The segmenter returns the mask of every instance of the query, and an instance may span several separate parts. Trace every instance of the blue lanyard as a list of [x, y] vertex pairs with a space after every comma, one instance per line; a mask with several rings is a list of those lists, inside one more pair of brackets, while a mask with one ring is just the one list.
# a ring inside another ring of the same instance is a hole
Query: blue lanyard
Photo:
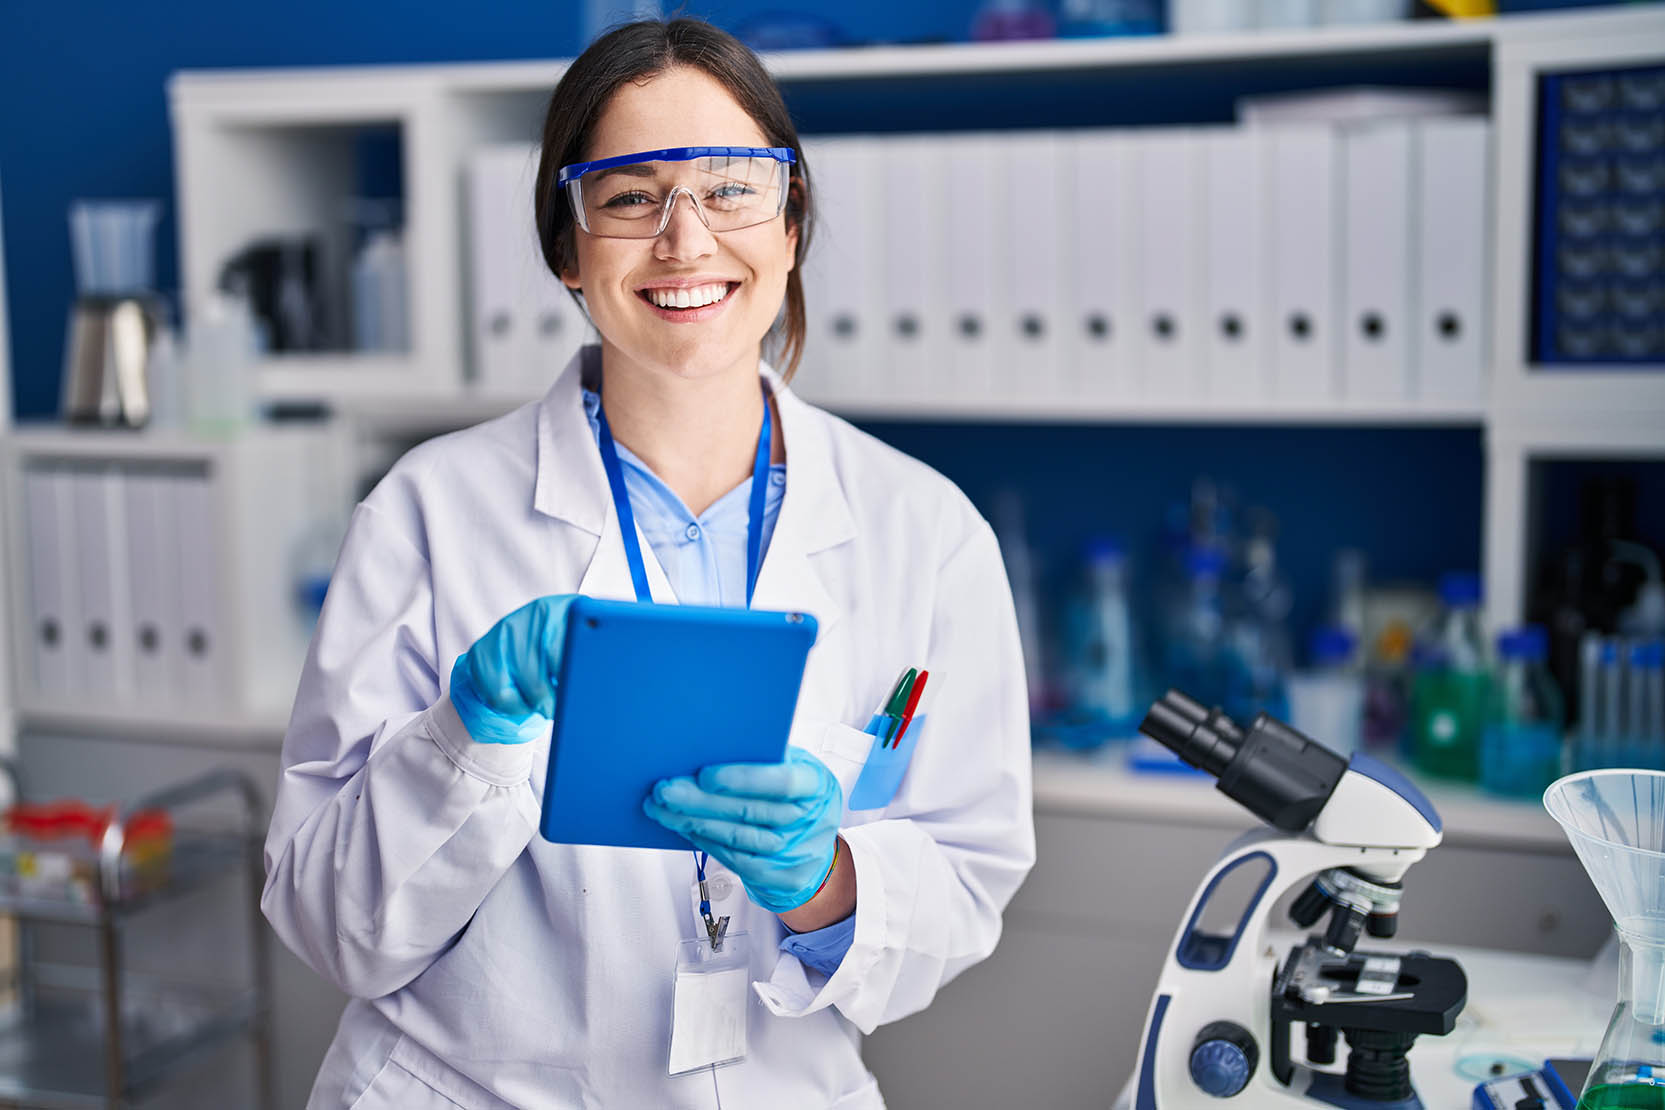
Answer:
[[[652, 598], [622, 469], [604, 410], [598, 404], [599, 445], [618, 519], [635, 592], [639, 602], [651, 602]], [[772, 420], [765, 388], [762, 423], [751, 482], [748, 511], [746, 605], [750, 607], [761, 563], [761, 547], [771, 454]]]
[[[598, 404], [599, 446], [607, 476], [638, 602], [649, 603], [652, 598], [622, 469], [604, 410]], [[746, 605], [750, 607], [760, 566], [761, 544], [771, 455], [772, 421], [767, 391], [765, 387], [762, 424], [755, 458], [748, 509]], [[706, 853], [696, 853], [696, 873], [701, 894], [700, 907], [714, 949], [720, 948], [727, 918], [718, 923], [711, 916], [705, 876]]]

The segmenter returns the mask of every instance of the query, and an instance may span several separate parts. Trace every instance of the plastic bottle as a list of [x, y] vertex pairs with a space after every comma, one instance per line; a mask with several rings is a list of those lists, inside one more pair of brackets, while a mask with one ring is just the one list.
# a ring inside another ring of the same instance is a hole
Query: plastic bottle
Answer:
[[992, 515], [997, 537], [1013, 599], [1027, 679], [1029, 706], [1032, 718], [1039, 718], [1048, 710], [1050, 699], [1044, 682], [1048, 670], [1043, 652], [1043, 632], [1040, 619], [1041, 607], [1036, 561], [1027, 534], [1025, 509], [1021, 493], [1008, 487], [996, 493]]
[[1480, 577], [1471, 573], [1446, 574], [1439, 583], [1442, 608], [1426, 644], [1422, 645], [1420, 669], [1413, 680], [1411, 721], [1413, 762], [1425, 774], [1473, 782], [1478, 778], [1480, 745], [1489, 683], [1487, 654], [1479, 605], [1481, 593]]
[[1224, 651], [1227, 690], [1224, 708], [1234, 719], [1249, 721], [1262, 711], [1283, 719], [1288, 716], [1286, 682], [1294, 663], [1287, 622], [1293, 599], [1292, 591], [1278, 569], [1275, 544], [1276, 522], [1270, 513], [1258, 509], [1245, 514], [1250, 530], [1242, 545], [1242, 575], [1227, 593]]
[[1215, 547], [1198, 547], [1190, 550], [1185, 559], [1186, 579], [1173, 611], [1164, 622], [1167, 627], [1163, 654], [1164, 668], [1162, 680], [1166, 685], [1180, 689], [1206, 705], [1224, 705], [1226, 700], [1226, 674], [1224, 652], [1224, 621], [1221, 586], [1225, 565], [1225, 555]]
[[1351, 664], [1356, 652], [1356, 643], [1349, 629], [1326, 625], [1314, 631], [1311, 641], [1312, 669], [1290, 675], [1288, 686], [1289, 721], [1296, 729], [1346, 757], [1360, 749], [1366, 684], [1362, 672]]
[[1481, 783], [1487, 791], [1508, 796], [1537, 798], [1562, 773], [1564, 707], [1562, 697], [1546, 667], [1548, 637], [1543, 627], [1532, 625], [1500, 634], [1497, 641], [1500, 669], [1488, 699], [1482, 746]]
[[1365, 596], [1367, 563], [1364, 553], [1356, 549], [1347, 548], [1336, 551], [1332, 565], [1332, 583], [1328, 627], [1346, 631], [1352, 639], [1353, 648], [1348, 663], [1356, 669], [1363, 669], [1366, 659]]
[[1126, 553], [1118, 540], [1106, 537], [1091, 540], [1086, 548], [1083, 590], [1070, 611], [1070, 698], [1077, 717], [1090, 724], [1106, 739], [1128, 737], [1136, 731], [1142, 712], [1137, 641], [1129, 598]]
[[1652, 769], [1665, 769], [1665, 644], [1658, 640], [1639, 640], [1630, 645], [1628, 659], [1628, 736], [1630, 762], [1635, 766]]

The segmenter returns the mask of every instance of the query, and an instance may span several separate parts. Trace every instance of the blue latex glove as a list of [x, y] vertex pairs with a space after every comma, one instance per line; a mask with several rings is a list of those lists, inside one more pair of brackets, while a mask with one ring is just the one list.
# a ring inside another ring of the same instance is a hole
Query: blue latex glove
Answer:
[[483, 743], [519, 744], [538, 738], [551, 722], [555, 706], [556, 674], [562, 651], [567, 612], [576, 595], [554, 595], [539, 598], [502, 618], [455, 661], [451, 674], [450, 699], [473, 740]]
[[736, 763], [703, 767], [694, 778], [681, 777], [658, 781], [643, 807], [648, 816], [690, 840], [697, 850], [709, 853], [738, 875], [753, 902], [777, 914], [802, 906], [817, 892], [833, 864], [843, 803], [841, 788], [833, 773], [813, 755], [793, 747], [784, 762], [776, 764]]

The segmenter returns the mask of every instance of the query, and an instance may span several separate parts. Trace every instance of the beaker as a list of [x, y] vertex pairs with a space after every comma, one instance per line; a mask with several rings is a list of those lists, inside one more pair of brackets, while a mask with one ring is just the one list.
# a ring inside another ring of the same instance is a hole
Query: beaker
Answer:
[[1560, 779], [1544, 793], [1544, 806], [1563, 829], [1614, 921], [1620, 944], [1618, 999], [1578, 1103], [1578, 1110], [1665, 1110], [1665, 772], [1621, 769], [1582, 772]]
[[123, 296], [152, 290], [154, 264], [153, 241], [155, 227], [160, 215], [160, 202], [152, 200], [106, 200], [102, 201], [76, 201], [71, 206], [69, 215], [78, 294], [82, 296]]

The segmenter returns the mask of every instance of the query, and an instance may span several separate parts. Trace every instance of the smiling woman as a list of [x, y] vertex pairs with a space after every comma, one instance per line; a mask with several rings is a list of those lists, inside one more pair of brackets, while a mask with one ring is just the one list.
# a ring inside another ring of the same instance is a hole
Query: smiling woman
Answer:
[[[1009, 589], [991, 529], [946, 478], [796, 398], [786, 384], [805, 338], [799, 269], [811, 226], [810, 182], [781, 96], [749, 50], [709, 24], [681, 20], [627, 25], [598, 40], [568, 69], [550, 101], [537, 183], [537, 220], [545, 261], [582, 302], [601, 339], [568, 364], [539, 403], [412, 450], [361, 504], [339, 559], [296, 701], [268, 843], [264, 911], [290, 947], [353, 996], [313, 1089], [312, 1107], [707, 1106], [729, 1094], [743, 1105], [877, 1109], [884, 1101], [860, 1057], [860, 1033], [928, 1006], [940, 985], [994, 949], [1003, 908], [1033, 862], [1026, 686]], [[576, 595], [809, 612], [819, 625], [800, 691], [782, 763], [712, 765], [653, 784], [641, 808], [694, 849], [675, 853], [535, 841], [568, 607]], [[900, 773], [892, 763], [880, 798], [865, 773], [875, 719], [914, 672], [935, 671]]]

